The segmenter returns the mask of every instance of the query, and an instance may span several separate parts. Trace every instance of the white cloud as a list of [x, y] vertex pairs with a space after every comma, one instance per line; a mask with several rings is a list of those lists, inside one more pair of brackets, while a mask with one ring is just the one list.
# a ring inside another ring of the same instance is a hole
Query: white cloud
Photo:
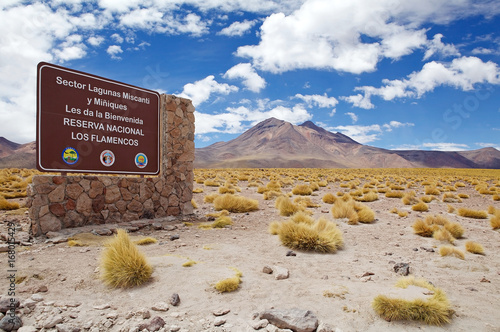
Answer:
[[92, 36], [87, 39], [87, 42], [91, 45], [96, 47], [102, 44], [104, 41], [105, 40], [104, 37], [100, 36]]
[[208, 100], [213, 93], [227, 95], [232, 92], [235, 92], [239, 90], [238, 87], [234, 86], [224, 83], [219, 83], [215, 81], [213, 75], [210, 75], [205, 78], [194, 83], [189, 83], [185, 85], [183, 91], [179, 96], [187, 98], [192, 100], [194, 107]]
[[499, 144], [491, 143], [474, 143], [481, 148], [482, 148], [492, 147], [498, 150], [500, 150], [500, 146]]
[[412, 123], [408, 123], [410, 122], [404, 123], [403, 123], [396, 121], [391, 121], [388, 123], [383, 125], [383, 127], [386, 131], [390, 132], [394, 129], [392, 128], [410, 127], [412, 127], [415, 125]]
[[441, 34], [436, 34], [432, 40], [428, 42], [428, 48], [425, 53], [423, 59], [426, 60], [436, 53], [440, 54], [444, 57], [454, 56], [458, 56], [461, 54], [458, 50], [454, 45], [450, 44], [444, 44], [441, 40], [444, 36]]
[[118, 55], [124, 52], [123, 51], [121, 47], [122, 46], [116, 45], [111, 45], [108, 47], [106, 52], [110, 55], [112, 59], [115, 59], [118, 60], [122, 58]]
[[233, 22], [232, 24], [225, 28], [221, 30], [218, 34], [222, 35], [231, 36], [242, 36], [246, 33], [250, 31], [250, 29], [258, 22], [255, 20], [245, 20], [242, 22]]
[[345, 113], [347, 115], [351, 118], [353, 124], [354, 124], [358, 121], [358, 117], [355, 113], [349, 112]]
[[239, 78], [243, 79], [243, 83], [247, 89], [254, 92], [258, 92], [266, 86], [266, 81], [260, 76], [256, 72], [252, 66], [248, 63], [241, 63], [234, 66], [227, 71], [223, 76], [224, 78], [231, 79], [235, 79]]
[[200, 16], [193, 13], [189, 13], [177, 26], [177, 31], [181, 33], [188, 33], [194, 36], [200, 36], [204, 34], [208, 33], [208, 28], [209, 22], [202, 21]]
[[337, 99], [333, 97], [328, 97], [326, 93], [323, 95], [307, 95], [297, 94], [296, 93], [295, 98], [303, 99], [302, 100], [307, 103], [308, 107], [319, 106], [317, 107], [324, 108], [335, 107], [338, 103]]
[[439, 86], [449, 86], [466, 91], [472, 90], [475, 84], [480, 83], [500, 84], [500, 69], [498, 65], [490, 61], [484, 62], [480, 59], [476, 57], [462, 57], [454, 59], [451, 63], [428, 62], [424, 65], [421, 71], [411, 73], [406, 79], [400, 80], [383, 80], [384, 86], [377, 88], [370, 86], [355, 87], [355, 91], [364, 91], [363, 95], [359, 94], [346, 97], [339, 97], [344, 101], [352, 103], [354, 106], [369, 109], [375, 107], [371, 101], [371, 96], [378, 96], [386, 100], [392, 100], [396, 98], [420, 98], [426, 93], [432, 91]]
[[124, 38], [120, 35], [117, 33], [115, 33], [110, 36], [112, 40], [116, 43], [120, 44], [124, 42]]
[[469, 150], [469, 146], [465, 144], [455, 143], [423, 143], [422, 146], [424, 148], [428, 148], [432, 150], [439, 151], [464, 151]]
[[382, 132], [382, 129], [380, 125], [375, 124], [373, 125], [363, 126], [359, 125], [337, 126], [331, 129], [336, 130], [362, 144], [364, 144], [375, 141], [380, 139], [379, 137]]

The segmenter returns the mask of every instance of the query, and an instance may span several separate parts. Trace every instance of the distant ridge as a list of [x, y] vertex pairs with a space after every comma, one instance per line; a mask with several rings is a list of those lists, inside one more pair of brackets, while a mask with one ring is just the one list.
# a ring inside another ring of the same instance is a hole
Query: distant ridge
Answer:
[[[411, 168], [415, 167], [448, 168], [481, 168], [500, 169], [500, 151], [491, 147], [468, 151], [447, 152], [441, 151], [406, 150], [389, 150], [361, 144], [343, 134], [330, 132], [308, 121], [300, 125], [296, 125], [274, 118], [269, 118], [249, 129], [236, 138], [227, 142], [218, 142], [206, 147], [195, 149], [195, 158], [194, 167], [199, 168]], [[36, 143], [18, 144], [0, 136], [0, 168], [36, 168]]]
[[500, 168], [500, 151], [493, 148], [485, 148], [476, 150], [455, 152], [412, 150], [391, 150], [378, 148], [361, 144], [347, 136], [340, 133], [332, 133], [308, 121], [298, 126], [275, 118], [269, 118], [249, 129], [236, 138], [227, 142], [218, 142], [206, 147], [195, 149], [195, 168], [242, 168], [246, 167], [291, 168], [396, 168], [422, 167], [443, 168]]

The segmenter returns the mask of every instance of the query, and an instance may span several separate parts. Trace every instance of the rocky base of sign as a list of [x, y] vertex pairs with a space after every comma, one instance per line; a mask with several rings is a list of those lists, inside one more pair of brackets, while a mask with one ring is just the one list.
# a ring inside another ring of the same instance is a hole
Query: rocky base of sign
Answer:
[[33, 235], [38, 236], [63, 229], [94, 224], [103, 224], [132, 221], [132, 220], [157, 218], [191, 214], [193, 209], [191, 204], [194, 174], [193, 173], [194, 149], [194, 109], [190, 100], [168, 95], [161, 95], [161, 119], [165, 134], [161, 140], [162, 157], [161, 174], [157, 177], [141, 178], [137, 177], [97, 176], [58, 176], [42, 175], [33, 177], [32, 184], [28, 189], [28, 198], [29, 215], [32, 222], [31, 229]]

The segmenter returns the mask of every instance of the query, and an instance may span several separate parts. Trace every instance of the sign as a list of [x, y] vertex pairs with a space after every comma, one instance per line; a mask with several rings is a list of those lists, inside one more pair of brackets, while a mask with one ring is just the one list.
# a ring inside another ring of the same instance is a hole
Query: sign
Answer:
[[48, 63], [40, 62], [37, 68], [37, 167], [40, 171], [47, 172], [113, 173], [122, 174], [142, 174], [157, 175], [160, 169], [160, 121], [159, 117], [160, 95], [156, 92]]

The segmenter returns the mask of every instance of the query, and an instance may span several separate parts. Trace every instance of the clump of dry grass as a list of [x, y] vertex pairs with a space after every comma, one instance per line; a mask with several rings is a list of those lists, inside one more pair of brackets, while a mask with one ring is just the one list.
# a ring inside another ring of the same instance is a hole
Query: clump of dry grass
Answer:
[[200, 193], [204, 192], [203, 188], [196, 188], [195, 190], [194, 188], [192, 192], [195, 193]]
[[319, 207], [320, 205], [313, 202], [312, 201], [310, 197], [306, 197], [301, 196], [294, 198], [294, 203], [297, 204], [310, 208]]
[[79, 247], [85, 246], [81, 241], [69, 239], [67, 243], [69, 245], [67, 246], [74, 247], [72, 246]]
[[336, 224], [321, 217], [319, 220], [311, 224], [301, 222], [297, 223], [292, 220], [287, 221], [280, 224], [277, 230], [277, 234], [284, 245], [293, 249], [312, 251], [327, 253], [334, 253], [343, 246], [343, 239], [341, 231], [338, 229]]
[[297, 195], [311, 195], [313, 191], [313, 190], [309, 185], [305, 184], [297, 184], [292, 190], [292, 194]]
[[16, 202], [11, 202], [5, 199], [4, 197], [0, 196], [0, 210], [15, 210], [20, 208], [20, 204]]
[[385, 197], [390, 198], [402, 198], [405, 194], [404, 192], [400, 191], [388, 191], [385, 193]]
[[496, 210], [494, 214], [490, 217], [490, 224], [491, 226], [494, 230], [499, 229], [500, 229], [500, 210]]
[[198, 207], [198, 206], [195, 200], [193, 199], [191, 199], [191, 202], [193, 209], [197, 209]]
[[341, 199], [337, 200], [332, 208], [332, 214], [334, 218], [347, 218], [349, 219], [348, 224], [353, 225], [357, 224], [359, 222], [359, 218], [357, 213], [352, 203], [351, 203]]
[[412, 228], [413, 226], [414, 233], [420, 236], [425, 237], [432, 237], [435, 231], [439, 230], [439, 226], [430, 224], [421, 219], [417, 219], [413, 225]]
[[425, 202], [421, 201], [420, 202], [412, 206], [412, 210], [414, 211], [418, 211], [423, 212], [428, 211], [429, 207], [428, 206]]
[[235, 213], [240, 213], [249, 212], [253, 211], [258, 210], [258, 201], [253, 199], [247, 198], [242, 196], [238, 196], [230, 194], [225, 194], [215, 198], [213, 202], [214, 203], [214, 207], [216, 211], [225, 210]]
[[310, 225], [314, 223], [314, 219], [308, 214], [306, 212], [300, 211], [292, 215], [290, 219], [291, 220], [297, 223], [303, 223], [308, 224]]
[[296, 213], [305, 209], [305, 207], [301, 205], [295, 204], [287, 197], [285, 196], [281, 196], [276, 199], [275, 207], [280, 211], [280, 215], [285, 216], [290, 216]]
[[213, 203], [213, 202], [219, 195], [216, 193], [212, 193], [214, 194], [205, 195], [203, 201], [206, 203]]
[[460, 250], [452, 246], [442, 246], [439, 248], [439, 252], [441, 256], [451, 256], [459, 258], [463, 260], [465, 259], [465, 257], [464, 253]]
[[378, 200], [379, 198], [377, 193], [372, 191], [369, 191], [369, 192], [365, 194], [361, 197], [360, 197], [355, 200], [362, 202], [372, 202]]
[[443, 241], [448, 242], [452, 244], [454, 243], [455, 239], [451, 234], [446, 228], [440, 228], [433, 233], [433, 238], [439, 241]]
[[125, 230], [119, 229], [115, 237], [107, 244], [102, 256], [101, 261], [102, 280], [108, 285], [114, 287], [129, 287], [141, 285], [150, 279], [153, 269], [147, 262], [145, 257], [132, 242]]
[[203, 183], [205, 186], [214, 187], [219, 187], [220, 185], [221, 184], [217, 181], [210, 179], [208, 179], [203, 182]]
[[323, 202], [329, 204], [334, 204], [336, 202], [337, 198], [336, 196], [331, 193], [328, 193], [324, 195], [322, 199]]
[[467, 241], [465, 244], [465, 247], [466, 251], [467, 251], [474, 254], [484, 255], [485, 254], [484, 249], [482, 245], [476, 242], [471, 241]]
[[234, 269], [236, 273], [233, 277], [221, 280], [215, 284], [215, 289], [221, 293], [227, 292], [231, 292], [236, 291], [241, 283], [241, 280], [242, 274], [239, 270], [235, 269]]
[[456, 212], [456, 208], [453, 206], [449, 204], [447, 205], [448, 209], [448, 213], [454, 213]]
[[454, 238], [459, 239], [463, 237], [464, 232], [464, 228], [459, 224], [455, 222], [449, 222], [444, 225], [444, 227]]
[[444, 193], [442, 198], [442, 202], [451, 203], [461, 203], [462, 201], [462, 199], [458, 196], [452, 193]]
[[418, 298], [413, 300], [408, 300], [397, 298], [391, 298], [385, 295], [379, 295], [372, 301], [372, 306], [376, 313], [387, 321], [400, 320], [406, 320], [421, 321], [427, 324], [440, 326], [450, 322], [453, 311], [450, 307], [450, 304], [444, 292], [423, 279], [416, 279], [412, 276], [400, 279], [395, 286], [401, 288], [407, 288], [411, 285], [428, 289], [433, 295], [428, 299], [422, 299]]
[[480, 210], [476, 210], [465, 208], [459, 208], [458, 211], [458, 215], [460, 216], [477, 219], [487, 219], [488, 217], [488, 215], [486, 211]]
[[425, 194], [428, 195], [439, 195], [441, 193], [440, 191], [437, 187], [433, 186], [429, 186], [425, 188]]
[[157, 243], [158, 241], [157, 239], [150, 237], [145, 237], [147, 238], [143, 238], [133, 242], [135, 243], [133, 244], [140, 245], [145, 245]]

